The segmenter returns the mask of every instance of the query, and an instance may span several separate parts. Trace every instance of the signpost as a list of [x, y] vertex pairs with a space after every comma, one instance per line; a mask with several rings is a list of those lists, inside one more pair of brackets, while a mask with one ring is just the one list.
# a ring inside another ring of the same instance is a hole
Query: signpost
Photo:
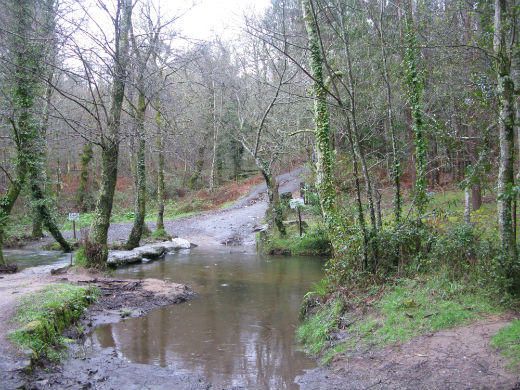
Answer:
[[299, 232], [301, 238], [303, 233], [302, 228], [301, 209], [301, 207], [305, 205], [304, 199], [302, 198], [294, 198], [296, 199], [292, 199], [289, 201], [289, 205], [291, 209], [296, 209], [298, 214], [299, 228]]
[[80, 215], [81, 214], [77, 213], [73, 212], [75, 213], [69, 213], [68, 216], [68, 220], [71, 221], [72, 221], [73, 227], [73, 238], [76, 239], [77, 239], [76, 234], [76, 221], [79, 221]]

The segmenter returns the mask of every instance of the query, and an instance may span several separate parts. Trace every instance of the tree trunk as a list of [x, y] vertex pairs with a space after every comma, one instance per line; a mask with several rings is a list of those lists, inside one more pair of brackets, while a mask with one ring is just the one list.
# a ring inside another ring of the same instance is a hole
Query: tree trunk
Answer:
[[514, 180], [514, 125], [515, 121], [514, 102], [514, 86], [510, 72], [510, 60], [508, 46], [508, 28], [511, 24], [511, 9], [507, 10], [507, 0], [495, 0], [495, 23], [494, 46], [498, 86], [497, 91], [499, 102], [499, 116], [498, 121], [500, 152], [498, 179], [498, 193], [497, 199], [499, 234], [503, 250], [504, 262], [504, 270], [508, 278], [513, 278], [513, 271], [517, 258], [516, 242], [512, 222], [512, 207]]
[[275, 226], [282, 237], [286, 237], [286, 231], [285, 227], [283, 223], [283, 212], [280, 199], [279, 192], [279, 184], [274, 176], [267, 170], [262, 169], [262, 174], [266, 183], [268, 195], [269, 203], [268, 209], [266, 213], [269, 226], [271, 227]]
[[88, 142], [84, 144], [82, 154], [80, 160], [80, 172], [79, 183], [77, 193], [77, 205], [78, 209], [84, 212], [88, 211], [87, 201], [89, 197], [88, 183], [89, 177], [89, 166], [91, 161], [93, 157], [93, 151], [92, 144]]
[[479, 184], [474, 184], [471, 189], [471, 207], [473, 211], [479, 210], [482, 205], [482, 198], [481, 185]]
[[215, 83], [212, 79], [212, 99], [211, 104], [213, 123], [213, 145], [211, 166], [209, 188], [210, 191], [213, 191], [216, 185], [217, 156], [218, 150], [218, 143], [219, 127], [217, 122], [216, 103], [216, 94]]
[[144, 92], [144, 86], [142, 82], [138, 82], [140, 86], [139, 90], [138, 103], [136, 113], [136, 121], [138, 136], [138, 147], [135, 170], [136, 176], [136, 186], [135, 213], [133, 226], [130, 235], [126, 244], [126, 248], [130, 250], [133, 249], [139, 245], [143, 232], [143, 227], [145, 223], [146, 207], [146, 177], [145, 154], [146, 150], [145, 133], [145, 124], [146, 102]]
[[204, 137], [202, 145], [199, 146], [198, 151], [198, 155], [197, 159], [195, 163], [195, 171], [189, 180], [189, 185], [190, 189], [194, 189], [197, 188], [199, 180], [201, 178], [204, 165], [204, 157], [206, 149], [206, 138], [208, 137]]
[[334, 163], [332, 151], [330, 145], [330, 124], [329, 111], [327, 101], [327, 92], [324, 84], [322, 52], [313, 7], [311, 0], [302, 0], [303, 14], [309, 42], [310, 58], [310, 66], [314, 81], [314, 97], [315, 99], [314, 108], [316, 150], [316, 186], [318, 190], [322, 212], [327, 225], [332, 228], [333, 221], [336, 203], [336, 197], [333, 180], [333, 165]]
[[3, 245], [5, 232], [5, 228], [8, 222], [9, 216], [16, 201], [21, 191], [21, 185], [25, 180], [25, 167], [23, 167], [18, 164], [16, 172], [17, 176], [12, 183], [11, 181], [4, 196], [0, 200], [0, 264], [6, 265], [5, 259], [3, 255]]
[[469, 186], [465, 186], [464, 191], [464, 221], [467, 225], [471, 223], [471, 211], [470, 190]]
[[37, 210], [34, 210], [33, 215], [32, 228], [31, 237], [35, 239], [41, 239], [43, 236], [43, 226], [41, 217]]
[[70, 251], [71, 247], [63, 237], [57, 226], [49, 207], [49, 200], [45, 195], [44, 189], [46, 180], [45, 157], [46, 144], [44, 131], [45, 127], [34, 118], [35, 102], [42, 90], [41, 79], [45, 73], [45, 49], [44, 41], [31, 39], [31, 36], [34, 32], [34, 5], [31, 1], [23, 0], [16, 4], [15, 12], [18, 19], [14, 53], [15, 75], [13, 89], [13, 109], [16, 125], [18, 162], [26, 173], [33, 207], [38, 212], [44, 226], [61, 246], [64, 251]]
[[381, 50], [383, 66], [383, 76], [386, 92], [387, 118], [388, 126], [390, 130], [392, 150], [392, 163], [391, 176], [393, 180], [394, 190], [394, 197], [393, 201], [394, 205], [394, 217], [397, 225], [400, 223], [401, 215], [402, 202], [400, 186], [401, 170], [397, 141], [396, 131], [394, 123], [392, 90], [391, 86], [387, 60], [385, 36], [384, 18], [385, 2], [381, 0], [380, 18], [379, 27]]
[[164, 169], [165, 165], [164, 149], [164, 145], [162, 123], [162, 115], [160, 111], [160, 103], [156, 114], [157, 134], [158, 172], [157, 173], [157, 196], [158, 210], [157, 215], [156, 230], [165, 230], [164, 223], [165, 195]]
[[354, 151], [354, 146], [351, 133], [350, 131], [347, 131], [347, 136], [349, 143], [352, 155], [353, 161], [353, 172], [355, 181], [356, 193], [356, 199], [358, 222], [362, 232], [363, 238], [363, 269], [368, 270], [369, 266], [368, 245], [369, 247], [369, 236], [366, 228], [366, 224], [361, 194], [361, 186], [359, 176], [359, 170], [358, 165], [359, 165], [356, 154]]
[[118, 0], [118, 17], [115, 21], [115, 57], [114, 70], [107, 134], [103, 139], [101, 158], [101, 187], [89, 235], [89, 239], [96, 248], [95, 258], [89, 260], [105, 264], [108, 254], [107, 238], [113, 203], [113, 198], [117, 180], [117, 170], [120, 138], [119, 134], [121, 114], [125, 88], [129, 49], [129, 34], [132, 10], [132, 0]]
[[417, 208], [417, 214], [419, 219], [424, 214], [428, 202], [427, 193], [427, 180], [426, 176], [427, 166], [427, 162], [426, 155], [427, 151], [426, 138], [424, 133], [425, 127], [423, 116], [423, 109], [422, 98], [424, 86], [419, 69], [419, 54], [417, 46], [417, 41], [414, 24], [412, 18], [412, 11], [408, 8], [405, 20], [406, 33], [405, 35], [406, 45], [404, 58], [405, 78], [407, 92], [412, 118], [412, 126], [414, 135], [415, 155], [416, 174], [414, 190], [414, 202]]

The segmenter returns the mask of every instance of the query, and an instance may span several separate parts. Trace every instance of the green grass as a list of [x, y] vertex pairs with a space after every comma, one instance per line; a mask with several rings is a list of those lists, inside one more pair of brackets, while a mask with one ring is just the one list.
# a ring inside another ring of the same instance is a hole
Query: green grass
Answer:
[[321, 353], [327, 345], [331, 332], [338, 327], [339, 317], [343, 310], [343, 305], [342, 300], [336, 299], [331, 301], [319, 308], [317, 312], [302, 323], [297, 330], [297, 340], [302, 343], [306, 351], [314, 355]]
[[492, 337], [491, 344], [493, 347], [498, 349], [505, 356], [510, 360], [512, 368], [517, 367], [520, 363], [520, 319], [515, 320], [509, 325], [500, 330], [496, 335]]
[[390, 344], [405, 342], [416, 336], [467, 323], [486, 314], [499, 312], [500, 308], [493, 304], [490, 299], [473, 289], [459, 282], [451, 282], [442, 277], [431, 277], [426, 280], [405, 280], [401, 281], [387, 292], [375, 306], [375, 312], [354, 325], [353, 332], [365, 343], [383, 346]]
[[323, 228], [317, 224], [310, 222], [311, 223], [302, 237], [299, 236], [298, 226], [291, 226], [287, 228], [287, 237], [282, 238], [277, 235], [271, 235], [261, 250], [266, 253], [277, 253], [290, 252], [291, 255], [328, 256], [331, 252], [330, 243]]
[[68, 340], [62, 336], [62, 332], [79, 319], [88, 305], [94, 301], [97, 295], [97, 290], [88, 287], [84, 287], [68, 284], [53, 284], [38, 292], [27, 295], [22, 298], [17, 310], [14, 320], [20, 327], [16, 330], [10, 333], [8, 337], [16, 344], [24, 349], [31, 349], [34, 361], [44, 358], [56, 361], [60, 356], [60, 351]]
[[[440, 275], [423, 279], [402, 279], [388, 289], [373, 305], [369, 315], [358, 315], [357, 320], [345, 330], [347, 334], [346, 341], [326, 348], [329, 335], [337, 329], [342, 313], [335, 304], [326, 304], [301, 324], [297, 331], [298, 338], [303, 344], [306, 350], [314, 354], [322, 353], [322, 363], [329, 363], [337, 354], [361, 348], [380, 347], [388, 345], [402, 343], [420, 335], [465, 324], [489, 314], [499, 313], [504, 310], [477, 289], [459, 282], [452, 282]], [[368, 294], [365, 299], [370, 300]]]

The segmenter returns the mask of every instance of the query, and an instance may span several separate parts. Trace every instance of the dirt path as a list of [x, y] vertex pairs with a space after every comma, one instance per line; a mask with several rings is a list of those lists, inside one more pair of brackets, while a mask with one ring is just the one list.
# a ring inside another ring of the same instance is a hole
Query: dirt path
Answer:
[[[165, 222], [165, 228], [169, 234], [185, 238], [200, 246], [220, 245], [224, 242], [229, 242], [235, 245], [250, 245], [255, 243], [254, 238], [253, 227], [261, 223], [267, 207], [266, 184], [261, 184], [253, 187], [247, 196], [239, 200], [232, 206], [226, 209], [205, 213], [191, 217]], [[299, 186], [304, 168], [300, 168], [278, 176], [278, 180], [280, 184], [280, 193], [299, 191]], [[109, 242], [125, 241], [132, 229], [132, 224], [112, 224], [109, 231]], [[148, 223], [151, 228], [155, 228], [155, 223]]]

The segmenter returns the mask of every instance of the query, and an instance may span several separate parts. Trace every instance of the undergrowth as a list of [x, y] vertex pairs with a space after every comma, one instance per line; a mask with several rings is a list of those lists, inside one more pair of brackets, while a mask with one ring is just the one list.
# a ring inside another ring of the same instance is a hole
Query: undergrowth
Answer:
[[53, 284], [40, 291], [23, 297], [17, 310], [14, 320], [20, 327], [16, 330], [10, 333], [8, 337], [16, 344], [22, 348], [31, 350], [33, 360], [37, 361], [45, 358], [51, 360], [58, 360], [61, 356], [60, 352], [68, 340], [61, 335], [67, 328], [80, 318], [87, 306], [95, 300], [98, 293], [95, 288], [78, 286], [69, 284]]

